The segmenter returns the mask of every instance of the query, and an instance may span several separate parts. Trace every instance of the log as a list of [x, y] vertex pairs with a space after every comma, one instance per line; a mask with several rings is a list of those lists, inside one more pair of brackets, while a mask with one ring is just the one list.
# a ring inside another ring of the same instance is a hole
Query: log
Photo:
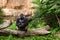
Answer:
[[21, 37], [27, 36], [31, 36], [40, 35], [49, 34], [50, 32], [51, 31], [47, 31], [51, 28], [48, 26], [43, 27], [45, 28], [39, 28], [26, 31], [28, 32], [18, 30], [14, 30], [6, 29], [0, 30], [0, 35], [9, 35], [10, 34]]
[[5, 22], [4, 23], [0, 25], [0, 30], [3, 29], [7, 28], [7, 26], [8, 28], [11, 23], [11, 21], [9, 20], [5, 20]]

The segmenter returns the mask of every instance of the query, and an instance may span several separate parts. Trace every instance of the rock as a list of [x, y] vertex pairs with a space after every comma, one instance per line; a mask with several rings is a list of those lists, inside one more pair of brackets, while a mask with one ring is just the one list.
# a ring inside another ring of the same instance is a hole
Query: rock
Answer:
[[[8, 8], [3, 8], [2, 10], [3, 10], [3, 16], [6, 16], [4, 19], [7, 19], [7, 17], [10, 17], [10, 19], [14, 19], [15, 20], [17, 17], [20, 16], [20, 14], [29, 15], [29, 16], [32, 16], [32, 10], [29, 9], [27, 10], [26, 8], [25, 10], [19, 10], [20, 9], [16, 10], [16, 9], [8, 9]], [[13, 16], [11, 17], [11, 16]], [[12, 18], [13, 17], [13, 18]]]
[[4, 7], [11, 8], [15, 8], [17, 6], [18, 7], [19, 6], [20, 7], [22, 5], [26, 5], [27, 1], [25, 0], [0, 0], [0, 7], [6, 8]]
[[27, 1], [25, 0], [8, 0], [8, 2], [6, 6], [8, 8], [13, 8], [20, 7], [22, 5], [26, 5]]
[[7, 0], [0, 0], [0, 7], [5, 7], [7, 3]]
[[36, 5], [32, 3], [31, 4], [32, 0], [0, 0], [0, 7], [2, 7], [3, 15], [6, 16], [12, 16], [16, 17], [20, 15], [22, 13], [25, 15], [33, 15], [31, 16], [35, 15], [33, 13], [35, 9], [31, 8], [32, 7]]
[[15, 9], [22, 9], [20, 8], [24, 9], [28, 9], [32, 7], [33, 6], [34, 6], [36, 5], [32, 3], [31, 4], [32, 0], [0, 0], [0, 7], [4, 8]]
[[11, 9], [6, 8], [2, 9], [3, 11], [3, 15], [9, 16], [16, 15], [17, 10], [13, 9]]
[[13, 16], [19, 16], [22, 12], [22, 14], [27, 15], [29, 14], [32, 15], [32, 10], [28, 9], [22, 10], [17, 9], [19, 10], [13, 9], [3, 8], [2, 11], [3, 11], [3, 15], [10, 16], [8, 15]]

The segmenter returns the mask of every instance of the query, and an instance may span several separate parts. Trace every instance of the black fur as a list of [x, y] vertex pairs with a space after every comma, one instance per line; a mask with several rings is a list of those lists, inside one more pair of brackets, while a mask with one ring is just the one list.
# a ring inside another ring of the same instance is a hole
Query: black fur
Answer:
[[25, 31], [27, 31], [26, 26], [27, 28], [27, 26], [30, 21], [22, 14], [21, 13], [20, 18], [17, 18], [16, 23], [17, 28], [18, 26], [18, 30]]

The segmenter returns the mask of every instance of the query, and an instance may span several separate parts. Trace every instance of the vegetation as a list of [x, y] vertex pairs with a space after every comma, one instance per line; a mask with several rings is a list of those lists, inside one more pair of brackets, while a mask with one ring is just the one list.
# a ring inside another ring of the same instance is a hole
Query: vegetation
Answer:
[[[0, 40], [60, 40], [60, 38], [54, 37], [55, 33], [59, 31], [55, 31], [57, 30], [57, 28], [53, 29], [51, 28], [50, 32], [51, 30], [51, 34], [43, 35], [37, 36], [33, 36], [21, 38], [14, 36], [11, 35], [7, 36], [0, 36]], [[10, 29], [15, 30], [16, 30], [16, 28], [15, 21], [10, 27]]]
[[[60, 21], [58, 19], [58, 15], [60, 15], [60, 2], [59, 4], [60, 0], [37, 0], [36, 2], [36, 0], [32, 3], [39, 5], [36, 7], [35, 7], [37, 10], [35, 13], [34, 19], [39, 18], [36, 20], [42, 19], [40, 20], [44, 20], [45, 23], [51, 26], [53, 26], [57, 24], [60, 25], [58, 21]], [[36, 22], [36, 21], [35, 20], [35, 22]], [[38, 22], [38, 21], [37, 20], [37, 22]]]
[[2, 8], [0, 8], [0, 24], [4, 23], [3, 22], [2, 13]]
[[[16, 37], [11, 35], [7, 36], [0, 36], [0, 40], [60, 40], [60, 38], [55, 37], [55, 34], [60, 31], [60, 26], [58, 18], [59, 15], [60, 17], [60, 0], [36, 0], [32, 3], [39, 5], [35, 7], [37, 9], [35, 13], [35, 14], [32, 19], [34, 19], [29, 23], [28, 28], [28, 30], [33, 28], [37, 28], [42, 27], [46, 25], [50, 25], [51, 29], [50, 28], [51, 34], [43, 35], [37, 36], [33, 36], [21, 38]], [[13, 22], [13, 24], [8, 28], [15, 30], [16, 28], [15, 22]], [[58, 31], [58, 29], [59, 29], [59, 30]]]

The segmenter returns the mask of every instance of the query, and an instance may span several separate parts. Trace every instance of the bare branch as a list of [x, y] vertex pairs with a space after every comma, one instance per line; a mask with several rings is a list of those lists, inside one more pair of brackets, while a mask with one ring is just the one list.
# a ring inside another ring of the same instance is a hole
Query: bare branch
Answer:
[[7, 28], [11, 23], [11, 21], [10, 20], [6, 20], [6, 22], [4, 22], [4, 23], [0, 25], [0, 30], [3, 29]]

